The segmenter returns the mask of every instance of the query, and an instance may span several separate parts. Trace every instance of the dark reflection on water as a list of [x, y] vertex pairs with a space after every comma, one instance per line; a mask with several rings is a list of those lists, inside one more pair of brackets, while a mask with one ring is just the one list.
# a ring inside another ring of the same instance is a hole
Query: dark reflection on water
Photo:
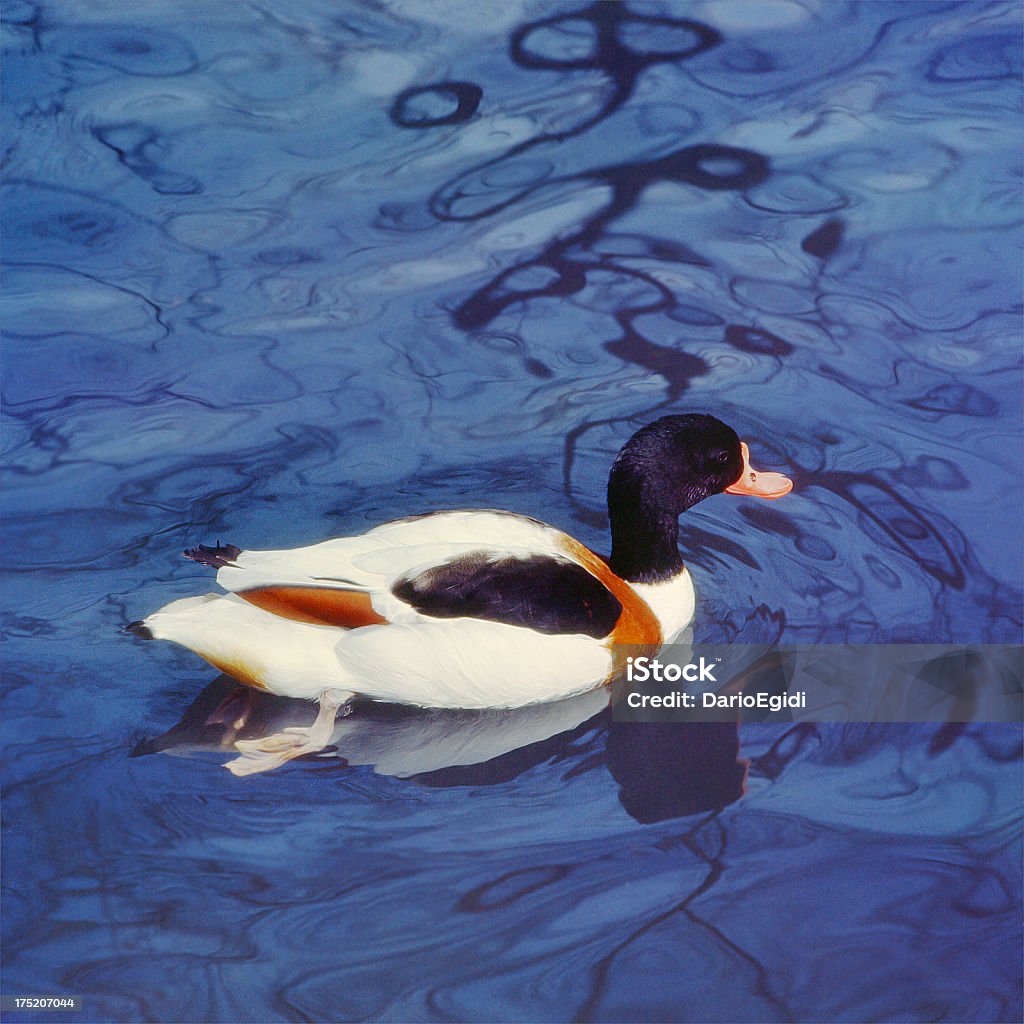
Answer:
[[1020, 728], [990, 725], [642, 726], [611, 722], [600, 695], [526, 713], [465, 716], [365, 707], [337, 724], [335, 749], [267, 776], [237, 781], [221, 768], [227, 741], [313, 711], [212, 682], [185, 652], [127, 643], [115, 629], [176, 596], [202, 592], [210, 580], [176, 553], [200, 541], [290, 547], [427, 509], [491, 504], [541, 516], [602, 550], [606, 468], [630, 430], [664, 412], [710, 409], [738, 428], [759, 462], [793, 477], [796, 491], [777, 506], [714, 498], [683, 518], [681, 545], [698, 587], [697, 641], [1020, 641], [1019, 7], [999, 4], [557, 4], [209, 5], [185, 19], [171, 3], [119, 8], [17, 1], [4, 5], [5, 660], [4, 991], [85, 993], [85, 1019], [1020, 1020]]
[[[465, 712], [417, 709], [363, 702], [337, 722], [329, 748], [305, 761], [344, 767], [372, 764], [378, 774], [410, 779], [431, 787], [494, 785], [512, 780], [542, 763], [583, 760], [572, 772], [589, 770], [604, 761], [620, 788], [620, 801], [630, 816], [645, 824], [724, 807], [742, 796], [746, 764], [737, 762], [739, 744], [737, 723], [676, 723], [669, 725], [614, 722], [608, 709], [608, 691], [597, 691], [558, 703], [511, 711]], [[235, 755], [235, 743], [311, 722], [310, 704], [253, 691], [221, 676], [202, 691], [176, 725], [163, 734], [137, 742], [132, 757], [164, 752], [190, 756], [202, 751]]]

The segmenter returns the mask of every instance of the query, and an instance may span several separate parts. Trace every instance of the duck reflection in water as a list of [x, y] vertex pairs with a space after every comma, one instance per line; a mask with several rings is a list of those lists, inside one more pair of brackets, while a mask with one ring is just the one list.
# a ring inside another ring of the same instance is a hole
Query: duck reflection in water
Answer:
[[[430, 710], [368, 701], [356, 704], [351, 714], [337, 720], [329, 745], [320, 753], [303, 758], [304, 762], [338, 767], [372, 765], [378, 774], [411, 780], [430, 787], [483, 786], [510, 781], [540, 763], [564, 760], [570, 775], [605, 765], [618, 785], [621, 806], [638, 822], [648, 823], [719, 809], [739, 799], [744, 790], [747, 763], [740, 759], [737, 722], [616, 722], [609, 707], [610, 691], [604, 687], [566, 700], [513, 710], [466, 711]], [[137, 743], [133, 757], [162, 752], [184, 756], [205, 752], [237, 754], [236, 744], [309, 723], [309, 702], [275, 696], [240, 685], [224, 674], [208, 685], [188, 708], [180, 721], [165, 733]]]

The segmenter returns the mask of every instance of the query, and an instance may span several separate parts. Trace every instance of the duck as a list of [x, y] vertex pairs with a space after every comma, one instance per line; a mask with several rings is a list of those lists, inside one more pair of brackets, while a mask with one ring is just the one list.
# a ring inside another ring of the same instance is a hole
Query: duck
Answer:
[[236, 775], [254, 774], [325, 748], [339, 712], [347, 713], [356, 698], [425, 707], [467, 710], [519, 708], [566, 699], [611, 683], [624, 669], [627, 652], [656, 650], [690, 625], [695, 609], [695, 587], [678, 549], [679, 515], [699, 502], [721, 493], [775, 500], [789, 493], [794, 485], [784, 474], [754, 470], [748, 447], [731, 427], [706, 412], [662, 416], [630, 436], [613, 462], [606, 487], [612, 547], [607, 559], [557, 528], [523, 514], [486, 508], [431, 512], [387, 522], [364, 533], [288, 550], [250, 550], [222, 543], [185, 550], [184, 557], [214, 569], [221, 592], [179, 599], [124, 628], [136, 637], [169, 641], [184, 646], [230, 677], [259, 691], [318, 703], [313, 724], [235, 743], [242, 756], [226, 765]]

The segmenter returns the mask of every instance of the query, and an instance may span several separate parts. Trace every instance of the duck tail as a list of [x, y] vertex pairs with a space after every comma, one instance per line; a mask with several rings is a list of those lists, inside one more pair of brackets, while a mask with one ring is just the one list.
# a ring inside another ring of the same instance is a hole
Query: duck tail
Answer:
[[224, 545], [219, 542], [215, 547], [200, 545], [192, 549], [188, 549], [183, 552], [184, 557], [199, 563], [218, 569], [233, 564], [242, 553], [242, 549], [230, 544]]
[[119, 632], [126, 635], [133, 635], [141, 639], [148, 640], [153, 639], [154, 635], [146, 624], [144, 620], [137, 620], [121, 628]]
[[134, 621], [122, 627], [118, 632], [145, 640], [161, 639], [182, 642], [177, 634], [180, 630], [180, 624], [201, 615], [211, 603], [220, 599], [222, 595], [208, 594], [202, 596], [180, 599], [167, 605], [143, 619]]
[[148, 616], [141, 624], [133, 623], [135, 635], [176, 643], [194, 652], [222, 672], [249, 686], [272, 691], [273, 680], [285, 680], [285, 695], [316, 699], [325, 687], [324, 679], [331, 680], [341, 672], [336, 651], [338, 630], [280, 618], [233, 594], [210, 594], [177, 599]]

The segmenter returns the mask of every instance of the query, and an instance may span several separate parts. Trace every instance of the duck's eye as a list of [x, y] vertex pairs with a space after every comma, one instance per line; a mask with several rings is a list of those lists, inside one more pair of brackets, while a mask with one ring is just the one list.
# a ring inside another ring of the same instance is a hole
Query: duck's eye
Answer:
[[726, 463], [729, 459], [729, 453], [726, 451], [720, 451], [717, 456], [717, 461], [720, 463]]

